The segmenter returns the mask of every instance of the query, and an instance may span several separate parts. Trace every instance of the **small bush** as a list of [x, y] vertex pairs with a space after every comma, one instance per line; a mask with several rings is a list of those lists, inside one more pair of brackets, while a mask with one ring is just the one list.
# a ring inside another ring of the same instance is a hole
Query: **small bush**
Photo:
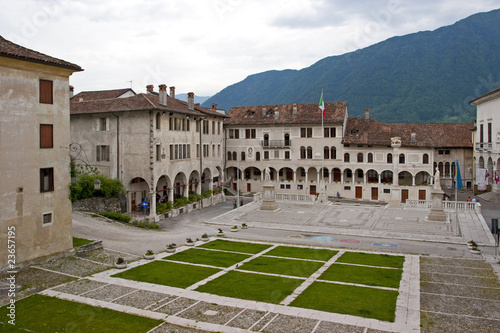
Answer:
[[212, 190], [203, 190], [201, 196], [204, 198], [209, 198], [212, 194], [213, 193]]
[[[120, 193], [124, 193], [124, 187], [119, 179], [112, 179], [101, 175], [89, 174], [79, 174], [77, 182], [70, 184], [70, 200], [73, 202], [82, 199], [94, 197], [119, 197]], [[96, 190], [94, 187], [94, 183], [97, 178], [101, 183], [100, 189]]]
[[169, 201], [164, 203], [163, 203], [156, 206], [156, 211], [164, 214], [169, 211], [171, 210], [173, 205], [171, 201]]
[[153, 222], [141, 221], [133, 220], [130, 224], [137, 227], [147, 229], [161, 229], [161, 228], [158, 224]]
[[129, 223], [131, 219], [128, 215], [117, 212], [103, 212], [99, 214], [115, 221]]
[[176, 198], [173, 204], [174, 208], [177, 208], [182, 207], [188, 204], [188, 198], [184, 197], [180, 197], [182, 198]]
[[196, 194], [190, 194], [188, 198], [190, 203], [194, 202], [199, 201], [202, 199], [202, 196], [198, 194], [194, 193]]

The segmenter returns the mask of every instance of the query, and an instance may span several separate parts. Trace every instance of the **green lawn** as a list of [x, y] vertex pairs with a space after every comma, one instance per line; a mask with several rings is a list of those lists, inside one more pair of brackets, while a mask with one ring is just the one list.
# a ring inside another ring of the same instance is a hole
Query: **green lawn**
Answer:
[[230, 271], [222, 276], [207, 283], [197, 288], [196, 291], [212, 293], [218, 295], [258, 301], [276, 304], [279, 304], [282, 300], [293, 292], [304, 280], [298, 279], [294, 279], [234, 271]]
[[266, 255], [279, 256], [284, 257], [302, 259], [307, 259], [323, 261], [327, 261], [339, 252], [335, 251], [326, 249], [316, 249], [296, 247], [286, 246], [278, 246], [265, 254]]
[[293, 259], [287, 259], [271, 257], [258, 257], [238, 267], [241, 268], [239, 269], [252, 271], [285, 275], [303, 277], [308, 277], [325, 264], [323, 262], [309, 261]]
[[16, 326], [5, 323], [9, 317], [7, 317], [8, 309], [5, 307], [0, 308], [0, 321], [4, 322], [0, 327], [2, 332], [36, 332], [40, 333], [69, 332], [147, 332], [163, 322], [160, 320], [155, 320], [111, 310], [45, 296], [37, 294], [16, 302]]
[[272, 246], [273, 245], [262, 244], [248, 243], [231, 241], [223, 240], [215, 240], [199, 246], [197, 247], [199, 248], [216, 249], [221, 250], [237, 252], [252, 254], [256, 254]]
[[335, 262], [342, 263], [348, 263], [364, 265], [383, 267], [402, 268], [405, 259], [404, 256], [399, 256], [380, 254], [376, 254], [357, 252], [346, 252]]
[[398, 288], [401, 279], [402, 271], [401, 269], [393, 269], [361, 266], [338, 264], [333, 264], [318, 278], [321, 280], [337, 281], [374, 286], [380, 286], [394, 288]]
[[350, 315], [393, 322], [395, 318], [396, 303], [398, 292], [365, 287], [359, 287], [320, 282], [314, 282], [289, 305], [293, 306]]
[[250, 257], [251, 256], [239, 253], [233, 253], [217, 251], [213, 251], [195, 248], [193, 248], [165, 257], [166, 259], [175, 261], [186, 262], [208, 265], [220, 267], [229, 267], [241, 261]]
[[111, 276], [121, 278], [132, 280], [182, 288], [186, 288], [197, 282], [202, 280], [220, 271], [219, 269], [189, 265], [187, 264], [175, 263], [159, 261], [155, 261], [150, 263], [130, 269]]
[[95, 241], [81, 238], [73, 237], [73, 248], [74, 248], [87, 244], [94, 242]]

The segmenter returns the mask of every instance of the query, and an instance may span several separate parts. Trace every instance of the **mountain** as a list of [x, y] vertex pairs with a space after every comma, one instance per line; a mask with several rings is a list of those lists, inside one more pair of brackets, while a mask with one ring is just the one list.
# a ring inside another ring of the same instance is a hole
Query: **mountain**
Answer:
[[232, 106], [247, 105], [303, 103], [318, 102], [322, 88], [326, 102], [347, 101], [350, 116], [362, 116], [366, 107], [370, 107], [370, 117], [385, 122], [468, 122], [475, 118], [475, 108], [468, 103], [471, 99], [500, 86], [500, 10], [476, 14], [450, 25], [431, 31], [425, 31], [392, 38], [365, 48], [338, 56], [327, 57], [304, 69], [296, 70], [269, 71], [248, 76], [242, 81], [227, 87], [207, 100], [203, 105], [208, 107], [213, 103], [217, 104], [219, 109], [229, 110]]
[[[198, 103], [202, 104], [206, 102], [210, 97], [211, 96], [199, 96], [195, 95], [194, 98], [194, 103]], [[183, 101], [187, 102], [187, 95], [186, 93], [182, 93], [180, 94], [176, 94], [175, 97], [176, 98]], [[211, 107], [211, 104], [208, 106]]]

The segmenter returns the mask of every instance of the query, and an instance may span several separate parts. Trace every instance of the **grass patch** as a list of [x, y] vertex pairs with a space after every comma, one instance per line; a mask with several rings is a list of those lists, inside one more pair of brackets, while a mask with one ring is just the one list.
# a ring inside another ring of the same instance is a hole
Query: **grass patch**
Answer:
[[278, 246], [265, 254], [266, 255], [279, 256], [284, 257], [302, 259], [307, 259], [323, 261], [327, 261], [339, 252], [335, 251], [326, 249], [316, 249], [296, 247], [284, 246]]
[[369, 318], [393, 322], [395, 318], [396, 303], [398, 292], [365, 287], [348, 286], [322, 282], [314, 282], [289, 305], [305, 308]]
[[73, 248], [74, 248], [87, 244], [94, 242], [95, 241], [81, 238], [73, 237]]
[[258, 301], [278, 304], [286, 297], [292, 293], [304, 280], [286, 278], [234, 271], [231, 271], [197, 288], [196, 291], [212, 293], [217, 295]]
[[220, 267], [229, 267], [241, 261], [250, 257], [250, 255], [217, 251], [213, 251], [195, 248], [192, 248], [166, 257], [166, 259], [176, 261], [185, 262], [208, 265]]
[[[50, 297], [37, 294], [16, 302], [16, 325], [4, 324], [0, 326], [3, 332], [19, 332], [26, 331], [43, 333], [66, 332], [147, 332], [163, 322], [160, 320], [155, 320], [107, 309]], [[0, 309], [1, 321], [7, 321], [9, 317], [7, 317], [8, 310], [5, 306]]]
[[158, 261], [154, 261], [154, 262], [133, 268], [111, 276], [121, 278], [157, 284], [171, 286], [173, 287], [186, 288], [220, 271], [219, 269], [214, 268], [202, 267], [184, 264]]
[[405, 257], [403, 256], [397, 256], [381, 254], [376, 254], [357, 252], [346, 252], [335, 262], [342, 263], [348, 263], [382, 267], [403, 268]]
[[221, 240], [217, 239], [219, 240], [212, 241], [197, 247], [201, 248], [214, 249], [229, 251], [245, 253], [252, 254], [256, 254], [272, 246], [273, 245], [261, 244], [249, 243], [229, 241], [225, 240]]
[[380, 286], [394, 288], [398, 288], [401, 279], [402, 271], [401, 269], [392, 269], [360, 266], [337, 264], [332, 264], [318, 279], [333, 281], [347, 282], [372, 286]]
[[293, 276], [304, 277], [308, 277], [325, 264], [321, 262], [300, 260], [269, 257], [258, 257], [244, 264], [239, 268], [245, 270], [276, 274]]
[[123, 214], [119, 212], [102, 212], [98, 214], [106, 217], [115, 221], [128, 223], [129, 221], [130, 223], [131, 218], [129, 215]]

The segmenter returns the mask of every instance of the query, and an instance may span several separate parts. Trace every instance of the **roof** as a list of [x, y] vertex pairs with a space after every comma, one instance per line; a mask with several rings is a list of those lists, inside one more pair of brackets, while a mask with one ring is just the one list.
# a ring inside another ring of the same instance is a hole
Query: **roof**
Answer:
[[[308, 103], [306, 104], [262, 105], [258, 106], [240, 106], [231, 108], [229, 112], [230, 119], [226, 120], [224, 124], [231, 125], [272, 125], [305, 124], [316, 124], [321, 123], [322, 113], [319, 108], [317, 103]], [[336, 102], [334, 103], [325, 103], [325, 110], [326, 116], [323, 121], [326, 123], [342, 123], [347, 113], [347, 102]], [[297, 109], [295, 115], [293, 111], [295, 105]], [[264, 107], [266, 111], [264, 115], [263, 111]], [[279, 116], [275, 115], [279, 112]]]
[[[211, 110], [197, 106], [194, 107], [194, 110], [189, 110], [186, 102], [167, 96], [167, 107], [159, 104], [159, 94], [138, 94], [128, 97], [119, 98], [119, 96], [130, 89], [120, 89], [116, 90], [94, 91], [81, 92], [70, 99], [70, 114], [88, 114], [112, 112], [138, 111], [149, 110], [154, 110], [180, 113], [189, 115], [227, 117]], [[79, 100], [82, 96], [82, 101]]]
[[500, 98], [500, 87], [496, 89], [495, 89], [472, 100], [469, 102], [473, 105], [476, 106], [481, 104], [495, 99]]
[[130, 88], [125, 88], [121, 89], [108, 90], [98, 91], [83, 91], [72, 97], [72, 98], [77, 99], [83, 98], [84, 101], [97, 100], [105, 99], [118, 98], [122, 95], [129, 91], [130, 91], [135, 95], [136, 93]]
[[[468, 124], [448, 123], [382, 123], [372, 119], [358, 118], [348, 118], [344, 141], [345, 144], [359, 144], [382, 145], [391, 146], [391, 137], [400, 137], [402, 146], [424, 147], [472, 148], [471, 133], [474, 127], [473, 123]], [[416, 140], [411, 143], [411, 133], [416, 133]]]
[[26, 48], [14, 43], [7, 40], [0, 35], [0, 56], [18, 59], [33, 62], [59, 67], [70, 69], [74, 71], [84, 71], [81, 67], [75, 64], [56, 58], [52, 57], [36, 51]]

